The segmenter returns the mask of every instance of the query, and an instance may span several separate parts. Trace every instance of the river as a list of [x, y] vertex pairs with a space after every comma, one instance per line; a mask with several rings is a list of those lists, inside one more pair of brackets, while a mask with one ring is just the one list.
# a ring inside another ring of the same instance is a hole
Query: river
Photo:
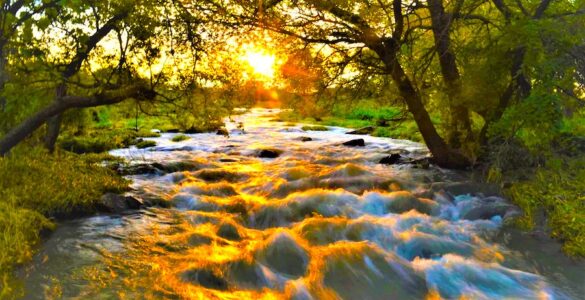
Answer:
[[[141, 150], [135, 148], [115, 150], [111, 152], [134, 164], [155, 163], [180, 166], [187, 170], [127, 176], [133, 180], [131, 194], [141, 199], [160, 199], [170, 207], [152, 207], [117, 215], [101, 215], [62, 222], [43, 245], [33, 262], [24, 272], [27, 299], [365, 299], [581, 299], [585, 293], [585, 265], [562, 255], [556, 244], [507, 228], [507, 218], [518, 212], [513, 206], [478, 186], [478, 190], [459, 195], [445, 192], [450, 185], [469, 180], [470, 174], [432, 167], [422, 168], [409, 164], [384, 165], [377, 162], [391, 153], [401, 153], [403, 159], [420, 158], [428, 153], [423, 145], [408, 141], [345, 134], [349, 129], [331, 127], [329, 131], [303, 131], [300, 124], [293, 125], [275, 121], [279, 110], [255, 109], [226, 121], [230, 137], [213, 134], [193, 134], [189, 140], [173, 143], [171, 132], [150, 140], [158, 142], [156, 147]], [[357, 137], [365, 140], [365, 147], [349, 147], [341, 144]]]

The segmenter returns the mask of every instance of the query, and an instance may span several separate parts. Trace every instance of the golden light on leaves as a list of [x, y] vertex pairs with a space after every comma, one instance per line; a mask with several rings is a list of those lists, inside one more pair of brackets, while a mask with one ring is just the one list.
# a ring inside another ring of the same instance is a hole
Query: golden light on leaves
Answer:
[[273, 84], [279, 75], [280, 69], [285, 59], [281, 58], [278, 54], [262, 46], [254, 44], [245, 44], [241, 46], [240, 60], [242, 63], [244, 78], [250, 79], [256, 81], [262, 82], [269, 85]]

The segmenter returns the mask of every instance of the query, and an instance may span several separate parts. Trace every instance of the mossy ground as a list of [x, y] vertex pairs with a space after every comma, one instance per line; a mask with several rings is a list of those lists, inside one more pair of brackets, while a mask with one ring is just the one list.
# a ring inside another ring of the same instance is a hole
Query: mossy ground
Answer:
[[103, 160], [112, 158], [105, 155], [90, 154], [78, 155], [62, 151], [51, 155], [39, 149], [15, 149], [10, 156], [0, 159], [0, 189], [2, 193], [2, 201], [0, 201], [0, 299], [17, 297], [21, 291], [18, 282], [13, 276], [14, 268], [30, 260], [40, 241], [40, 234], [43, 230], [54, 228], [54, 223], [50, 219], [53, 215], [70, 213], [74, 210], [91, 210], [103, 194], [107, 192], [119, 193], [127, 189], [128, 182], [100, 164]]

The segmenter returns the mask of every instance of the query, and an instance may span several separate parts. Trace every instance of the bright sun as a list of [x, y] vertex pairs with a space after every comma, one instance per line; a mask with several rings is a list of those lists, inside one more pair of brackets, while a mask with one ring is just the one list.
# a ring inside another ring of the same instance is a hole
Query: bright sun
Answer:
[[252, 70], [254, 74], [259, 75], [268, 79], [274, 79], [276, 71], [276, 56], [274, 55], [258, 49], [251, 49], [246, 51], [242, 58], [243, 61], [249, 65]]

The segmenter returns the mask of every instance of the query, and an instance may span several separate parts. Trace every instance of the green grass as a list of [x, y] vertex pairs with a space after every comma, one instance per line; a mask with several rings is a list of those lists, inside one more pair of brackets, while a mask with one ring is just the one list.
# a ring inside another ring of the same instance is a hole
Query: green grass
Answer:
[[31, 149], [17, 149], [8, 157], [0, 159], [0, 189], [2, 193], [2, 198], [0, 202], [0, 299], [4, 299], [18, 297], [22, 291], [19, 283], [13, 276], [14, 268], [18, 265], [28, 262], [34, 253], [40, 241], [40, 231], [55, 227], [48, 217], [57, 214], [66, 214], [76, 210], [83, 210], [92, 211], [97, 201], [106, 192], [121, 192], [127, 189], [128, 182], [110, 170], [101, 166], [100, 162], [109, 157], [102, 155], [79, 155], [63, 152], [50, 155], [43, 151]]
[[175, 136], [171, 139], [174, 142], [179, 142], [187, 140], [191, 139], [190, 138], [189, 136], [183, 134], [179, 134]]
[[90, 131], [82, 136], [77, 136], [65, 135], [59, 139], [58, 146], [67, 151], [79, 154], [86, 153], [100, 153], [119, 148], [124, 148], [139, 143], [139, 138], [150, 137], [159, 137], [160, 133], [155, 133], [145, 130], [136, 131], [129, 129], [95, 129]]
[[380, 106], [376, 104], [367, 101], [355, 107], [351, 107], [339, 106], [333, 109], [330, 115], [322, 117], [318, 120], [310, 117], [305, 117], [294, 111], [286, 111], [281, 113], [277, 119], [291, 125], [295, 122], [313, 124], [313, 126], [305, 126], [301, 129], [307, 131], [318, 126], [331, 126], [355, 129], [371, 126], [376, 128], [372, 135], [378, 137], [386, 137], [398, 139], [405, 139], [420, 142], [424, 142], [416, 124], [410, 117], [400, 121], [391, 121], [398, 118], [401, 114], [400, 108], [389, 106]]
[[325, 126], [319, 125], [313, 125], [311, 126], [302, 126], [301, 130], [302, 129], [304, 131], [327, 131], [330, 129]]
[[547, 216], [548, 225], [552, 231], [552, 236], [565, 243], [563, 247], [567, 254], [577, 256], [585, 256], [585, 158], [563, 160], [555, 159], [548, 162], [547, 166], [536, 171], [533, 179], [513, 184], [508, 192], [514, 202], [524, 210], [525, 214], [517, 221], [522, 228], [531, 229], [536, 225], [539, 211], [544, 210]]

